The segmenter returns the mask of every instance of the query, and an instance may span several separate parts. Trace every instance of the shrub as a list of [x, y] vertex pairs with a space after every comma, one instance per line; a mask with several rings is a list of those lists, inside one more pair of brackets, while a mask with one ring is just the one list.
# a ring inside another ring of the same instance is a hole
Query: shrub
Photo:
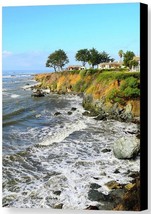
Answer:
[[136, 98], [140, 96], [140, 90], [137, 88], [131, 88], [129, 85], [124, 91], [124, 96], [127, 98]]
[[73, 90], [77, 92], [81, 92], [81, 89], [84, 83], [84, 81], [83, 80], [79, 80], [74, 86], [73, 84]]
[[79, 75], [80, 73], [81, 78], [82, 78], [86, 75], [87, 71], [85, 70], [80, 70]]

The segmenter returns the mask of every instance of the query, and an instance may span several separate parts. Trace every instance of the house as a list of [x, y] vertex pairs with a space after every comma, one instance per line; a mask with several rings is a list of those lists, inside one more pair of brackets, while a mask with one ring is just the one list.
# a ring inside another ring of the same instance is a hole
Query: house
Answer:
[[121, 62], [104, 62], [106, 63], [101, 63], [98, 65], [98, 69], [111, 69], [120, 68], [124, 68], [123, 63]]
[[68, 65], [67, 70], [71, 70], [69, 71], [74, 70], [84, 70], [86, 68], [84, 66], [76, 65], [72, 65], [70, 66], [69, 67]]
[[132, 59], [138, 62], [138, 65], [136, 66], [132, 66], [131, 70], [132, 72], [135, 71], [140, 71], [140, 57], [138, 56], [136, 56]]

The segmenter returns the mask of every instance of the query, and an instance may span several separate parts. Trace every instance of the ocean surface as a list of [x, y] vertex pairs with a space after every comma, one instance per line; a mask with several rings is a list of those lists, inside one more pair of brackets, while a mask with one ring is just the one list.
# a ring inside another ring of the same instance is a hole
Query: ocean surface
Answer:
[[[10, 71], [8, 72], [3, 72], [3, 90], [2, 94], [3, 98], [3, 144], [2, 148], [3, 154], [3, 206], [7, 207], [26, 208], [54, 208], [61, 205], [62, 209], [82, 209], [99, 202], [91, 201], [88, 196], [91, 184], [94, 183], [101, 186], [99, 191], [106, 195], [110, 192], [105, 183], [115, 180], [120, 183], [129, 183], [132, 178], [128, 176], [131, 171], [139, 171], [139, 167], [140, 160], [138, 156], [136, 160], [119, 160], [115, 158], [112, 150], [114, 141], [122, 136], [129, 135], [126, 131], [138, 129], [136, 124], [120, 122], [114, 120], [98, 121], [93, 118], [81, 114], [85, 111], [82, 106], [82, 98], [74, 95], [68, 95], [48, 94], [44, 97], [37, 98], [31, 97], [32, 90], [28, 86], [36, 84], [33, 75], [38, 71]], [[55, 117], [56, 111], [61, 113]], [[114, 172], [118, 170], [119, 174]], [[106, 152], [102, 151], [107, 148]]]

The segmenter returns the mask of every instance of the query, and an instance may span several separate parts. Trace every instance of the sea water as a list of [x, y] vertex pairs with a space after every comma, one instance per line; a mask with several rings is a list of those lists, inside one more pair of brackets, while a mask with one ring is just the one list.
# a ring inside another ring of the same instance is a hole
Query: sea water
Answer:
[[[51, 93], [43, 97], [31, 97], [30, 85], [37, 84], [34, 78], [35, 71], [15, 71], [3, 72], [3, 129], [3, 144], [2, 148], [3, 152], [3, 206], [7, 207], [26, 208], [54, 208], [60, 205], [64, 209], [84, 209], [90, 205], [98, 203], [89, 199], [88, 194], [91, 184], [95, 183], [101, 186], [99, 191], [106, 195], [110, 191], [105, 184], [110, 181], [116, 181], [120, 183], [129, 183], [133, 179], [129, 177], [129, 173], [135, 171], [139, 171], [139, 165], [140, 161], [139, 156], [134, 160], [119, 160], [113, 156], [113, 144], [115, 140], [121, 137], [129, 135], [126, 131], [130, 129], [137, 130], [138, 128], [136, 124], [120, 122], [114, 120], [98, 121], [91, 117], [84, 116], [82, 113], [85, 111], [82, 106], [82, 98], [76, 95], [60, 95]], [[56, 117], [55, 112], [60, 112]], [[120, 173], [114, 173], [117, 169]], [[108, 149], [105, 153], [102, 151]]]

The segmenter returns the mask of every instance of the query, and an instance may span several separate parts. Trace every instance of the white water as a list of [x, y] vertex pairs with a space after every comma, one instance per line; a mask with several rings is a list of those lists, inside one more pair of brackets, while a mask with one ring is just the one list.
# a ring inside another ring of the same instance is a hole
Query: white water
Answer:
[[[139, 155], [136, 160], [117, 160], [112, 152], [114, 140], [124, 136], [131, 136], [130, 131], [137, 131], [137, 125], [129, 123], [123, 123], [116, 121], [97, 121], [92, 118], [81, 115], [84, 111], [81, 105], [81, 98], [74, 96], [61, 96], [57, 98], [58, 106], [54, 110], [42, 108], [39, 113], [35, 107], [32, 111], [33, 117], [34, 127], [29, 127], [25, 130], [23, 129], [19, 131], [11, 126], [12, 135], [18, 140], [16, 144], [12, 141], [12, 149], [20, 146], [25, 154], [19, 153], [11, 155], [5, 155], [3, 163], [4, 164], [3, 171], [3, 204], [9, 207], [52, 208], [59, 204], [63, 204], [63, 209], [84, 209], [90, 205], [95, 205], [100, 202], [90, 201], [88, 197], [88, 193], [90, 189], [90, 185], [93, 183], [100, 185], [99, 191], [107, 195], [110, 191], [105, 184], [109, 181], [115, 180], [120, 183], [125, 183], [132, 182], [128, 172], [139, 171], [140, 165]], [[59, 99], [68, 103], [65, 108], [61, 108]], [[77, 108], [71, 115], [66, 114], [71, 110], [71, 106]], [[106, 148], [112, 151], [106, 153], [101, 152]], [[59, 111], [62, 114], [54, 117], [54, 113]], [[41, 121], [43, 122], [47, 120], [47, 124], [41, 127]], [[25, 139], [30, 144], [24, 145]], [[56, 195], [56, 191], [60, 191], [60, 195]], [[52, 96], [50, 104], [54, 101]], [[37, 106], [44, 104], [38, 103]], [[114, 172], [118, 169], [119, 173]], [[8, 148], [10, 148], [11, 143]]]

